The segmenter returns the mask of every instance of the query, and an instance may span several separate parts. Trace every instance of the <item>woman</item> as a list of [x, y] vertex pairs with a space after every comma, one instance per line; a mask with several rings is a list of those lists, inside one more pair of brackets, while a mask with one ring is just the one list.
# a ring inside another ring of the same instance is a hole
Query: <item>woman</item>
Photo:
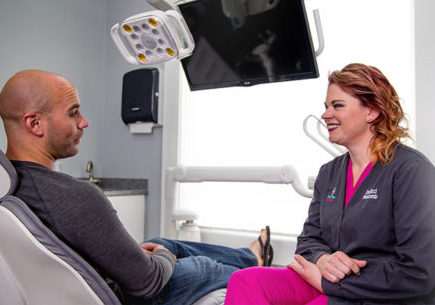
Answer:
[[377, 68], [360, 64], [349, 64], [340, 71], [335, 71], [330, 75], [325, 105], [326, 109], [322, 116], [328, 127], [330, 141], [345, 146], [349, 151], [321, 167], [315, 185], [313, 198], [303, 230], [299, 238], [294, 261], [285, 268], [251, 268], [235, 272], [229, 282], [225, 305], [268, 304], [435, 304], [435, 169], [429, 160], [417, 151], [402, 144], [401, 139], [408, 137], [407, 129], [398, 124], [405, 118], [396, 92], [387, 79]]

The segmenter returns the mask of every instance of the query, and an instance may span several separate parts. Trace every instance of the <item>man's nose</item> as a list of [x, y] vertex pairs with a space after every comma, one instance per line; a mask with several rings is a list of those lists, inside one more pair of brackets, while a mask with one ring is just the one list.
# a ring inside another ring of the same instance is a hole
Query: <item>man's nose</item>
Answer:
[[81, 120], [79, 126], [79, 128], [83, 129], [84, 128], [88, 127], [89, 125], [89, 123], [87, 119], [85, 119], [82, 115]]

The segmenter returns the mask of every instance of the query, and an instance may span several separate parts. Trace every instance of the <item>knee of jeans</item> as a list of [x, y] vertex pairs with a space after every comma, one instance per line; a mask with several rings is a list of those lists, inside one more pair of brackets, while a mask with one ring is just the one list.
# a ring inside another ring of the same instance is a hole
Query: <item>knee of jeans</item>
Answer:
[[183, 268], [184, 272], [187, 272], [195, 274], [201, 274], [206, 277], [211, 274], [222, 271], [223, 268], [230, 268], [230, 266], [226, 266], [206, 256], [189, 256], [191, 257], [182, 258], [177, 261], [176, 268], [179, 267]]
[[213, 265], [213, 266], [219, 264], [214, 260], [206, 256], [191, 256], [190, 258], [194, 264], [196, 264], [199, 268], [199, 266], [203, 267]]
[[213, 273], [216, 267], [216, 263], [208, 257], [202, 256], [191, 256], [184, 258], [178, 259], [175, 266], [174, 272], [171, 279], [174, 280], [181, 280], [177, 278], [179, 277], [183, 279], [182, 280], [187, 282], [191, 280], [193, 281], [209, 277], [210, 273]]

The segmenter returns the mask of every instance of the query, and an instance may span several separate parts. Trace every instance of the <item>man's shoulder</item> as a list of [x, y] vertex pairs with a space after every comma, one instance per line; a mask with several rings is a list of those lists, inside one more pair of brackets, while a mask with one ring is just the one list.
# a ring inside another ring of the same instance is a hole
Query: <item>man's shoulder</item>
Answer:
[[84, 180], [78, 179], [67, 174], [55, 171], [36, 163], [24, 161], [12, 161], [12, 163], [19, 174], [20, 180], [27, 179], [31, 180], [35, 187], [44, 192], [46, 191], [55, 192], [60, 196], [73, 193], [80, 192], [80, 193], [99, 192], [99, 189], [88, 182]]

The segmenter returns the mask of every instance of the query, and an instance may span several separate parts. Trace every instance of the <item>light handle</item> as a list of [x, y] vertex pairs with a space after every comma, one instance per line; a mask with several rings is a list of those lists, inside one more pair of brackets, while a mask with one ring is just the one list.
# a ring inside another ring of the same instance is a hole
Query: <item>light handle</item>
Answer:
[[182, 58], [187, 56], [191, 54], [195, 46], [193, 38], [183, 17], [178, 12], [171, 10], [164, 12], [168, 18], [168, 20], [173, 18], [174, 22], [173, 24], [171, 21], [171, 25], [176, 24], [176, 27], [171, 26], [171, 32], [174, 31], [177, 33], [172, 33], [174, 38], [178, 40], [177, 46], [178, 48], [178, 58]]
[[123, 56], [130, 64], [138, 64], [138, 62], [136, 58], [132, 56], [123, 43], [119, 34], [119, 25], [118, 23], [111, 27], [111, 36], [116, 45]]

